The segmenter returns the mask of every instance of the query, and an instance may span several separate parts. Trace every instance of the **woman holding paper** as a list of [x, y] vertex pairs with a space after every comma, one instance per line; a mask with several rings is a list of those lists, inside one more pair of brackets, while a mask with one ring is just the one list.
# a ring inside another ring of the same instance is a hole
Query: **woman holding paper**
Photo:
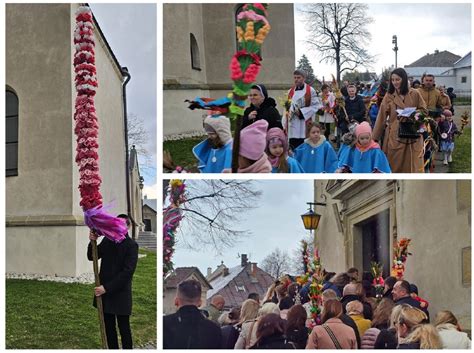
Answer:
[[379, 141], [383, 135], [383, 142], [382, 149], [388, 158], [391, 169], [393, 173], [424, 173], [423, 150], [423, 138], [421, 134], [415, 138], [407, 138], [399, 136], [400, 120], [399, 114], [404, 111], [402, 115], [404, 115], [411, 110], [416, 110], [427, 114], [426, 105], [422, 97], [418, 91], [409, 87], [407, 74], [405, 70], [401, 68], [397, 68], [391, 73], [388, 91], [381, 104], [373, 131], [373, 136], [374, 140]]

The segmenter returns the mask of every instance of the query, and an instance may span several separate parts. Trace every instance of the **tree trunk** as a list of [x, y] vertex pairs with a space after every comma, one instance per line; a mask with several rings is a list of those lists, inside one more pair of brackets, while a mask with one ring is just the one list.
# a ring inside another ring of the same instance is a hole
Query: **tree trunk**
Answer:
[[[102, 297], [97, 295], [96, 300], [98, 313], [100, 330], [101, 335], [102, 349], [108, 349], [107, 342], [105, 327]], [[95, 281], [95, 286], [97, 287], [101, 285], [100, 282], [98, 264], [98, 257], [97, 240], [91, 240], [92, 249], [93, 265]]]

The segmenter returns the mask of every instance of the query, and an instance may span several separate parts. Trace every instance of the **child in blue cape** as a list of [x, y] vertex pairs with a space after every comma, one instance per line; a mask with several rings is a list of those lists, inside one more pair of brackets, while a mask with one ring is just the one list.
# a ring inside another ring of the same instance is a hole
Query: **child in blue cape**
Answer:
[[269, 160], [272, 165], [272, 173], [304, 173], [304, 171], [300, 164], [297, 160], [293, 158], [288, 156], [288, 141], [282, 129], [276, 127], [268, 130], [266, 139], [267, 141], [267, 146], [266, 151]]
[[355, 130], [355, 134], [357, 139], [355, 146], [351, 148], [350, 152], [340, 156], [339, 166], [344, 170], [339, 169], [338, 172], [367, 173], [391, 173], [391, 169], [384, 153], [380, 148], [380, 147], [372, 138], [372, 130], [368, 122], [364, 121], [357, 126]]
[[204, 120], [204, 128], [209, 138], [201, 142], [193, 148], [193, 153], [198, 160], [198, 168], [201, 173], [219, 173], [228, 172], [231, 170], [232, 158], [232, 139], [230, 121], [226, 116], [215, 116], [209, 115]]
[[337, 168], [337, 162], [338, 162], [336, 154], [332, 146], [321, 133], [322, 127], [318, 124], [313, 122], [308, 125], [308, 138], [294, 151], [294, 158], [299, 162], [306, 173], [333, 173]]

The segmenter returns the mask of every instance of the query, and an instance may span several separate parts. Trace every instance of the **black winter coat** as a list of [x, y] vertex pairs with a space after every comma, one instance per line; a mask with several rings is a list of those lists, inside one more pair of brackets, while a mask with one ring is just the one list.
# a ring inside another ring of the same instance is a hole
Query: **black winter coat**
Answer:
[[[279, 112], [276, 108], [276, 103], [274, 99], [269, 97], [265, 99], [262, 103], [258, 109], [252, 104], [245, 110], [242, 122], [242, 129], [250, 125], [254, 122], [262, 119], [267, 121], [269, 125], [268, 128], [269, 129], [276, 127], [283, 129], [281, 121], [281, 117]], [[249, 119], [248, 117], [250, 113], [255, 110], [257, 111], [257, 115], [255, 119]]]
[[388, 329], [384, 330], [381, 330], [376, 340], [374, 345], [374, 349], [396, 349], [398, 344], [398, 341], [396, 331], [393, 329]]
[[356, 300], [360, 301], [363, 305], [363, 315], [365, 319], [372, 320], [373, 316], [373, 312], [372, 308], [370, 304], [366, 302], [362, 302], [362, 301], [359, 296], [353, 295], [346, 295], [341, 299], [341, 303], [343, 307], [343, 312], [346, 313], [346, 305], [350, 302]]
[[252, 349], [296, 349], [295, 345], [291, 343], [288, 343], [284, 336], [280, 335], [272, 335], [274, 336], [270, 336], [262, 338], [258, 343], [251, 347], [249, 348]]
[[239, 337], [240, 331], [233, 325], [226, 325], [222, 327], [221, 328], [222, 340], [221, 349], [234, 349], [234, 347]]
[[366, 109], [365, 105], [361, 96], [357, 95], [354, 99], [355, 100], [350, 100], [350, 98], [346, 96], [345, 102], [345, 106], [347, 114], [348, 114], [349, 120], [355, 120], [360, 123], [364, 121], [365, 121], [365, 117]]
[[[102, 298], [104, 313], [119, 315], [131, 315], [132, 309], [132, 278], [135, 271], [138, 259], [138, 246], [136, 242], [128, 236], [120, 243], [116, 243], [104, 237], [98, 247], [98, 258], [102, 259], [99, 274], [101, 285], [103, 285], [106, 291]], [[92, 246], [89, 242], [87, 254], [88, 259], [92, 262]], [[96, 297], [92, 305], [96, 306]]]
[[219, 326], [212, 321], [205, 318], [196, 306], [190, 305], [182, 306], [175, 314], [168, 315], [163, 318], [163, 349], [221, 349], [221, 330]]
[[295, 345], [296, 349], [305, 349], [306, 346], [309, 333], [307, 328], [305, 327], [299, 330], [293, 330], [286, 333], [287, 342], [289, 342]]
[[422, 310], [427, 315], [428, 319], [429, 322], [430, 318], [428, 310], [426, 308], [422, 308], [420, 302], [409, 296], [398, 299], [399, 300], [395, 301], [395, 305], [407, 304], [418, 309]]

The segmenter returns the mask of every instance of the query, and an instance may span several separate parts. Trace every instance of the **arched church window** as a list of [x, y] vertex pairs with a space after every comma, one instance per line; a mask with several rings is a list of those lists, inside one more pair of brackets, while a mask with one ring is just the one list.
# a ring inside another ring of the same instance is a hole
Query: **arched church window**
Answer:
[[190, 34], [190, 41], [191, 59], [192, 69], [198, 70], [201, 71], [200, 54], [199, 47], [197, 41], [195, 37], [191, 32]]
[[6, 176], [14, 176], [18, 175], [18, 126], [19, 104], [18, 96], [11, 90], [7, 89], [6, 92], [6, 139]]

